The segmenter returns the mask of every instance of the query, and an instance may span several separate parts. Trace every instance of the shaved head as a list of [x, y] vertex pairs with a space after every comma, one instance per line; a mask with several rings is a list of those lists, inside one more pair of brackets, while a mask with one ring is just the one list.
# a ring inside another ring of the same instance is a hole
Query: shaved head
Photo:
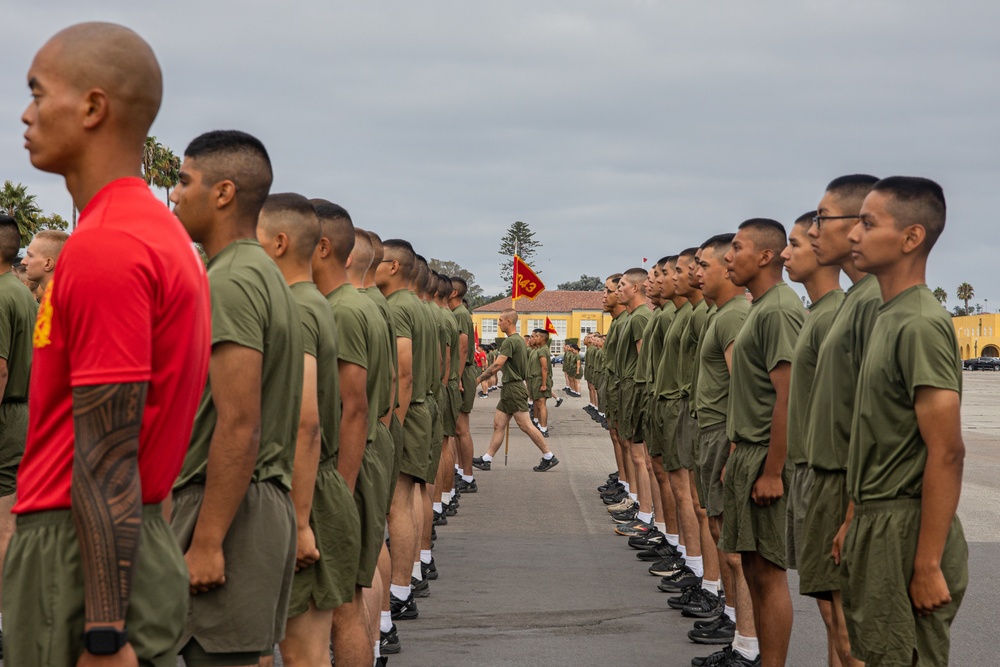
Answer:
[[94, 22], [74, 25], [59, 32], [46, 43], [36, 57], [36, 63], [44, 59], [45, 65], [54, 67], [69, 85], [82, 94], [94, 89], [102, 90], [110, 102], [110, 118], [137, 139], [143, 142], [159, 110], [162, 96], [162, 74], [156, 58], [150, 46], [134, 31], [117, 24]]
[[513, 324], [516, 324], [518, 320], [518, 314], [516, 310], [512, 308], [509, 308], [502, 311], [499, 318], [505, 319]]
[[879, 180], [877, 177], [867, 174], [853, 174], [836, 178], [828, 184], [826, 191], [832, 195], [846, 215], [857, 215], [865, 198]]
[[757, 251], [772, 250], [780, 264], [780, 255], [787, 244], [787, 236], [784, 226], [775, 220], [763, 218], [748, 219], [739, 225], [739, 230], [747, 233]]
[[355, 239], [354, 247], [351, 253], [351, 264], [349, 271], [358, 276], [362, 276], [368, 271], [372, 264], [373, 260], [373, 249], [370, 236], [368, 232], [362, 229], [354, 227]]
[[16, 260], [20, 247], [21, 238], [18, 225], [14, 218], [5, 214], [0, 214], [0, 262], [10, 265]]
[[635, 267], [636, 268], [631, 268], [624, 272], [623, 278], [633, 285], [638, 286], [640, 293], [645, 294], [644, 284], [648, 276], [648, 272], [646, 269]]
[[701, 247], [701, 251], [712, 251], [715, 257], [720, 257], [724, 256], [731, 246], [735, 234], [731, 233], [726, 233], [713, 236], [703, 243]]
[[408, 280], [414, 271], [416, 260], [412, 245], [407, 241], [400, 239], [388, 239], [383, 244], [384, 255], [383, 259], [397, 261], [399, 264], [399, 271], [400, 275], [404, 280]]
[[258, 226], [268, 237], [273, 238], [282, 233], [288, 238], [290, 256], [299, 262], [306, 263], [310, 261], [320, 238], [320, 225], [314, 208], [304, 196], [293, 193], [278, 193], [268, 197], [263, 204], [258, 221]]
[[311, 199], [310, 202], [314, 208], [319, 220], [321, 231], [321, 236], [330, 240], [333, 257], [342, 265], [346, 263], [354, 247], [355, 239], [354, 227], [350, 215], [343, 207], [324, 199]]

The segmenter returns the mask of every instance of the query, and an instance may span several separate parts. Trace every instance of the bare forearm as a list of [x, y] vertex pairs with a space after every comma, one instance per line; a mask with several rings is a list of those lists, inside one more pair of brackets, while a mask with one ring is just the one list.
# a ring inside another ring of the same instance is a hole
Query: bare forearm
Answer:
[[341, 417], [339, 436], [339, 443], [337, 469], [347, 484], [349, 490], [353, 493], [355, 488], [367, 441], [367, 410], [356, 407], [343, 413]]
[[291, 498], [295, 508], [297, 527], [301, 530], [309, 526], [309, 521], [314, 494], [317, 473], [321, 450], [321, 437], [319, 424], [300, 424], [297, 439], [293, 468]]
[[5, 395], [6, 385], [8, 382], [9, 377], [9, 373], [5, 360], [0, 366], [0, 401], [2, 401]]
[[71, 489], [71, 512], [80, 546], [84, 581], [85, 619], [86, 624], [123, 624], [127, 613], [142, 521], [142, 495], [138, 467], [139, 434], [147, 389], [145, 382], [76, 388], [72, 391], [75, 444]]
[[491, 378], [495, 375], [502, 369], [502, 365], [495, 362], [489, 366], [483, 372], [477, 379], [477, 383], [482, 382]]
[[396, 409], [396, 415], [401, 424], [404, 422], [412, 397], [413, 384], [411, 375], [401, 376], [399, 386], [399, 395], [398, 399], [399, 405]]
[[767, 475], [780, 476], [785, 465], [787, 453], [787, 401], [778, 400], [775, 405], [772, 415], [772, 422], [770, 434], [770, 441], [763, 473]]
[[939, 567], [953, 518], [958, 507], [964, 466], [963, 457], [952, 451], [929, 452], [923, 477], [920, 530], [914, 563], [914, 567]]
[[204, 497], [192, 538], [192, 545], [220, 548], [238, 509], [245, 497], [251, 481], [260, 445], [260, 425], [247, 423], [233, 424], [218, 422], [214, 431], [208, 456]]

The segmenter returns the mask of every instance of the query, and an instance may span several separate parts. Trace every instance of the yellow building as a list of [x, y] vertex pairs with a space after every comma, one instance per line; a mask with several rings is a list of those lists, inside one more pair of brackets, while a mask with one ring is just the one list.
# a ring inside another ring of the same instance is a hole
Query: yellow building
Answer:
[[[519, 297], [515, 308], [518, 312], [518, 332], [523, 336], [535, 329], [545, 329], [545, 318], [549, 317], [558, 333], [550, 335], [552, 354], [562, 354], [564, 347], [564, 341], [568, 338], [581, 338], [591, 332], [606, 333], [611, 322], [611, 316], [603, 312], [603, 292], [554, 290], [545, 290], [533, 300]], [[502, 337], [498, 327], [498, 319], [501, 312], [511, 307], [511, 298], [507, 297], [481, 306], [472, 312], [472, 319], [482, 341], [489, 344]]]
[[1000, 357], [1000, 321], [997, 313], [983, 313], [985, 314], [956, 317], [952, 319], [959, 345], [962, 360], [980, 357]]

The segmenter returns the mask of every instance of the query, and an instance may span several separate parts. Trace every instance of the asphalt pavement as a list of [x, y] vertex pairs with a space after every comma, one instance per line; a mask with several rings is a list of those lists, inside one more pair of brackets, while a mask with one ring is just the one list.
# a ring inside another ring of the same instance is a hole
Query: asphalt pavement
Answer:
[[[508, 464], [504, 466], [502, 448], [490, 472], [475, 472], [480, 492], [462, 496], [459, 514], [439, 529], [435, 556], [441, 578], [431, 583], [431, 596], [419, 600], [419, 619], [396, 622], [404, 650], [389, 660], [396, 667], [462, 667], [470, 665], [493, 667], [561, 666], [688, 666], [692, 657], [709, 654], [714, 648], [694, 645], [685, 636], [692, 623], [666, 605], [668, 595], [657, 590], [658, 578], [649, 575], [623, 537], [617, 536], [595, 489], [615, 467], [608, 435], [582, 409], [586, 400], [568, 397], [560, 408], [550, 408], [550, 446], [562, 463], [547, 473], [532, 472], [540, 452], [512, 423]], [[1000, 431], [1000, 377], [984, 373], [967, 373], [963, 417], [967, 447], [966, 478], [960, 512], [970, 545], [970, 587], [953, 629], [952, 665], [998, 664], [991, 640], [998, 597], [992, 584], [1000, 575]], [[825, 633], [813, 599], [797, 595], [798, 583], [794, 570], [789, 573], [795, 617], [788, 666], [825, 667]], [[477, 401], [471, 418], [476, 455], [482, 455], [488, 443], [497, 394]]]

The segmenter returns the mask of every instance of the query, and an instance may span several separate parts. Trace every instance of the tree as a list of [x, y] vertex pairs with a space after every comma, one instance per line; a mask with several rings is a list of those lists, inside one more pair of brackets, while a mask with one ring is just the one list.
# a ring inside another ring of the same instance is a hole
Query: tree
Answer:
[[588, 276], [584, 274], [580, 276], [579, 280], [562, 283], [558, 284], [557, 289], [561, 290], [584, 291], [602, 291], [604, 288], [604, 283], [599, 277], [593, 276]]
[[975, 295], [973, 286], [967, 282], [963, 282], [958, 287], [956, 291], [956, 297], [964, 302], [965, 310], [965, 314], [969, 314], [969, 302]]
[[144, 179], [147, 184], [166, 190], [168, 203], [170, 190], [179, 182], [181, 161], [170, 149], [157, 141], [155, 136], [148, 136], [144, 145], [142, 157], [142, 170]]
[[[514, 221], [501, 240], [500, 248], [498, 253], [505, 258], [500, 265], [500, 278], [507, 286], [505, 297], [510, 295], [513, 277], [513, 257], [516, 248], [519, 257], [531, 267], [531, 260], [542, 244], [534, 239], [534, 233], [527, 224], [521, 221]], [[536, 270], [532, 267], [536, 274], [541, 274], [540, 270]]]
[[38, 217], [35, 231], [50, 230], [55, 230], [64, 231], [68, 229], [69, 223], [58, 214], [55, 213], [49, 216], [42, 216]]
[[473, 273], [465, 269], [455, 262], [446, 260], [431, 259], [428, 264], [431, 269], [450, 277], [460, 277], [464, 279], [469, 287], [465, 298], [471, 303], [482, 298], [483, 294], [482, 288], [476, 283], [476, 279]]
[[11, 180], [6, 180], [0, 193], [0, 210], [15, 219], [18, 225], [22, 244], [27, 245], [36, 230], [38, 223], [38, 219], [42, 212], [41, 208], [37, 204], [35, 195], [28, 194], [27, 187], [19, 183], [15, 186]]
[[944, 305], [946, 302], [948, 297], [947, 293], [944, 289], [940, 287], [936, 287], [933, 292], [933, 296], [937, 299], [940, 304]]

